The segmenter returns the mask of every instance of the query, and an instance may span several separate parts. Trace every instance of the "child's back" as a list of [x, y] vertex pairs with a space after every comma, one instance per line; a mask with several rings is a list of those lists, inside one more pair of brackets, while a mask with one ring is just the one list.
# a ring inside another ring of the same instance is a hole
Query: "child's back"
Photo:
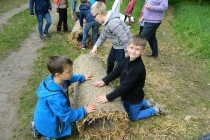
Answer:
[[114, 49], [125, 49], [123, 50], [127, 51], [126, 47], [129, 40], [132, 36], [132, 35], [129, 29], [125, 23], [121, 21], [119, 14], [115, 12], [109, 11], [107, 14], [107, 20], [102, 24], [104, 25], [103, 28], [102, 32], [99, 38], [96, 43], [97, 46], [101, 46], [105, 39], [108, 38], [112, 44]]
[[87, 4], [83, 4], [83, 2], [79, 7], [80, 11], [80, 15], [79, 19], [81, 23], [83, 20], [83, 18], [86, 19], [86, 22], [94, 21], [94, 17], [91, 15], [90, 8]]

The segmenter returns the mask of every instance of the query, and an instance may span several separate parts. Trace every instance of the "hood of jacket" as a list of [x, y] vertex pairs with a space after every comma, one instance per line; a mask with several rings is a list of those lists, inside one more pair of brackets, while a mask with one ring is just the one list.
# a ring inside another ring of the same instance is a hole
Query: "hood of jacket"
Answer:
[[37, 91], [36, 94], [39, 98], [43, 98], [49, 96], [57, 94], [61, 94], [59, 93], [64, 92], [65, 94], [65, 92], [58, 84], [54, 82], [53, 77], [52, 75], [49, 75], [46, 79], [41, 82]]
[[92, 15], [90, 11], [90, 7], [89, 6], [85, 4], [81, 4], [79, 8], [80, 10], [80, 18], [79, 16], [80, 23], [81, 25], [79, 26], [83, 26], [83, 19], [86, 19], [86, 22], [94, 21], [94, 17]]
[[118, 13], [117, 12], [109, 11], [108, 10], [105, 22], [102, 24], [105, 25], [106, 24], [111, 20], [115, 18], [119, 18], [120, 20], [120, 17]]
[[79, 7], [80, 10], [89, 10], [91, 8], [89, 6], [85, 4], [81, 4]]

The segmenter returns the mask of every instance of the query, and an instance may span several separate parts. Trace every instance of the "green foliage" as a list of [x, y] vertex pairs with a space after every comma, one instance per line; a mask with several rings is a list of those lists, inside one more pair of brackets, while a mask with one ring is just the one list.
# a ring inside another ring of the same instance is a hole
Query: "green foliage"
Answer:
[[209, 46], [210, 42], [209, 38], [210, 30], [210, 25], [209, 27], [210, 19], [208, 13], [210, 12], [209, 8], [210, 4], [206, 3], [201, 6], [197, 5], [199, 4], [195, 2], [188, 2], [185, 1], [177, 3], [173, 3], [174, 8], [174, 19], [175, 19], [172, 25], [173, 25], [175, 33], [178, 37], [179, 42], [182, 46], [185, 51], [190, 54], [196, 57], [205, 58], [210, 58], [210, 48]]

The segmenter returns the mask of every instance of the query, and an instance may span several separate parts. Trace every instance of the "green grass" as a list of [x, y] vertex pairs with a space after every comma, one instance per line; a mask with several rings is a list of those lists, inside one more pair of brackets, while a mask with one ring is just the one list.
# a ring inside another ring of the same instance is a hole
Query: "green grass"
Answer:
[[13, 9], [16, 8], [20, 7], [21, 5], [26, 3], [30, 0], [1, 0], [0, 11], [0, 15], [1, 15], [6, 12], [8, 12], [8, 11]]
[[6, 56], [10, 54], [10, 52], [19, 49], [20, 45], [20, 44], [32, 31], [32, 26], [36, 25], [37, 22], [36, 19], [29, 16], [28, 10], [26, 10], [24, 11], [19, 13], [15, 15], [10, 19], [8, 20], [8, 24], [3, 25], [3, 29], [1, 30], [0, 31], [1, 35], [0, 40], [0, 60], [5, 58]]
[[200, 6], [196, 3], [191, 2], [187, 1], [177, 3], [173, 3], [174, 9], [175, 7], [174, 14], [174, 19], [173, 25], [175, 32], [175, 33], [178, 37], [179, 42], [182, 46], [184, 50], [188, 54], [192, 55], [199, 58], [210, 58], [210, 48], [209, 46], [210, 42], [209, 38], [210, 30], [209, 22], [210, 24], [210, 18], [208, 17], [209, 9], [209, 3], [205, 3]]
[[[147, 69], [147, 79], [145, 88], [146, 98], [152, 97], [164, 106], [169, 115], [158, 117], [152, 117], [148, 119], [128, 123], [131, 127], [130, 134], [131, 140], [142, 139], [182, 139], [187, 140], [196, 139], [204, 133], [208, 132], [209, 116], [209, 94], [204, 92], [209, 92], [207, 84], [209, 80], [210, 59], [206, 53], [210, 53], [207, 41], [205, 43], [202, 39], [209, 35], [203, 26], [207, 29], [210, 29], [206, 25], [208, 23], [208, 14], [204, 14], [208, 9], [209, 4], [202, 4], [202, 6], [198, 7], [196, 2], [189, 2], [175, 1], [170, 1], [175, 9], [174, 18], [171, 22], [174, 28], [174, 39], [179, 41], [178, 45], [181, 46], [181, 51], [186, 52], [186, 56], [183, 56], [176, 47], [178, 46], [170, 42], [170, 36], [166, 37], [159, 32], [157, 34], [161, 45], [167, 44], [165, 49], [161, 48], [164, 53], [159, 60], [154, 60], [143, 58]], [[51, 55], [64, 55], [69, 57], [73, 60], [78, 57], [82, 53], [88, 53], [89, 49], [85, 50], [79, 51], [73, 46], [67, 42], [67, 37], [56, 35], [54, 30], [52, 38], [44, 40], [45, 46], [38, 51], [40, 54], [32, 66], [33, 73], [28, 80], [28, 84], [20, 94], [20, 100], [18, 110], [19, 126], [14, 129], [14, 134], [12, 139], [32, 139], [29, 127], [29, 123], [33, 118], [33, 110], [35, 107], [37, 99], [35, 93], [39, 84], [49, 73], [46, 68], [46, 62]], [[133, 34], [138, 34], [139, 30], [138, 21], [140, 11], [142, 7], [143, 1], [137, 1], [137, 4], [134, 9], [133, 15], [135, 18], [135, 22], [132, 27], [131, 30]], [[98, 55], [102, 58], [106, 58], [107, 52], [109, 49], [105, 45], [98, 50]], [[6, 36], [13, 36], [12, 39], [18, 37], [10, 31], [5, 30], [6, 26], [4, 28]], [[19, 16], [23, 13], [17, 15], [21, 25], [27, 22], [24, 20], [25, 16]], [[128, 0], [124, 0], [121, 9], [121, 13], [124, 13]], [[14, 44], [6, 45], [5, 50], [10, 50], [12, 45], [13, 46], [17, 45], [17, 49], [21, 40], [19, 42]], [[18, 21], [17, 23], [12, 23], [14, 30], [22, 31], [22, 28], [17, 28]], [[79, 139], [78, 133], [74, 132], [73, 136], [69, 139]], [[184, 119], [187, 115], [191, 115], [192, 119], [188, 121], [188, 122]], [[111, 6], [113, 1], [107, 2], [108, 10]], [[36, 23], [36, 19], [34, 23], [29, 25], [28, 30]], [[69, 19], [70, 26], [73, 26], [73, 22]], [[199, 19], [203, 19], [204, 22], [199, 23]], [[28, 36], [23, 36], [22, 39], [26, 38]], [[204, 17], [199, 17], [202, 13]], [[174, 48], [177, 52], [172, 52]], [[203, 50], [207, 50], [205, 54]], [[192, 22], [195, 20], [196, 23]]]

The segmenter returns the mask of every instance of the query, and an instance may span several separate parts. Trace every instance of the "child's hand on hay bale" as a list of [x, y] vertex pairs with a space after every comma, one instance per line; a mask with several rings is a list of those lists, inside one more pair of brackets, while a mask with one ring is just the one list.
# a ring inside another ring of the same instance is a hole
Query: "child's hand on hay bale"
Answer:
[[100, 103], [104, 103], [108, 102], [107, 98], [105, 97], [107, 96], [100, 96], [96, 98], [96, 102]]
[[82, 30], [84, 28], [80, 26], [80, 28], [78, 29]]
[[94, 56], [96, 54], [97, 50], [97, 46], [95, 44], [93, 48], [89, 53], [92, 55], [90, 56]]
[[91, 77], [94, 75], [90, 74], [85, 74], [84, 77], [85, 75], [85, 80], [91, 80]]
[[97, 87], [101, 87], [105, 85], [105, 83], [101, 80], [102, 81], [97, 81], [94, 83], [92, 84]]
[[87, 113], [91, 113], [96, 111], [97, 107], [94, 105], [90, 105], [92, 104], [88, 105], [88, 104], [83, 107], [85, 108]]

